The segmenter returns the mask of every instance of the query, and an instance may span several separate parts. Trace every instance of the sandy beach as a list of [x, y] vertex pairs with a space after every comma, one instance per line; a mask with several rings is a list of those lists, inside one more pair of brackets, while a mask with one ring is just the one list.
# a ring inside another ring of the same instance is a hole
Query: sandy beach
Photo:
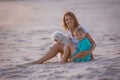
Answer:
[[[120, 8], [120, 0], [0, 0], [0, 55], [0, 80], [120, 80]], [[73, 62], [65, 64], [60, 64], [59, 61], [60, 61], [57, 56], [46, 63], [45, 64], [25, 65], [21, 65], [38, 59], [45, 54], [45, 53], [49, 46], [53, 43], [50, 37], [51, 34], [55, 31], [63, 31], [62, 26], [62, 17], [65, 11], [71, 11], [76, 15], [79, 22], [80, 23], [85, 25], [89, 30], [89, 32], [95, 41], [97, 45], [94, 51], [94, 54], [95, 60], [93, 61], [82, 63], [75, 63]]]

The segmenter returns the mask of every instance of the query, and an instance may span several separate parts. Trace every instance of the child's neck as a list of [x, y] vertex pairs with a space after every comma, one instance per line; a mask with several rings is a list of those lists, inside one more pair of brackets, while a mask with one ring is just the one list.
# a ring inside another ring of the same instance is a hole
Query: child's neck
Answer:
[[78, 41], [83, 41], [81, 40], [85, 39], [85, 37], [80, 40]]

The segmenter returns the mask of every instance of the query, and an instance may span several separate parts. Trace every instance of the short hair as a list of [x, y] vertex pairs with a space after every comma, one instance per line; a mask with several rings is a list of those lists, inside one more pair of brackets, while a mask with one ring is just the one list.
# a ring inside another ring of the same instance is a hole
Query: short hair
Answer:
[[82, 27], [78, 27], [74, 30], [74, 34], [81, 32], [85, 33], [84, 29]]
[[74, 21], [75, 25], [74, 23], [74, 30], [77, 26], [78, 27], [79, 24], [77, 19], [75, 15], [73, 15], [75, 14], [69, 11], [66, 11], [64, 14], [62, 22], [64, 30], [66, 31], [68, 27], [66, 23], [65, 22], [65, 16], [68, 15], [72, 17]]

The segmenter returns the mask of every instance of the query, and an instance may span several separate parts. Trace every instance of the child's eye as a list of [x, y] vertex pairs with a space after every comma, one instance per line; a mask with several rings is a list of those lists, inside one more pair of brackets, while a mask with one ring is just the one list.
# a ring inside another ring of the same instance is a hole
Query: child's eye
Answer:
[[78, 37], [77, 33], [76, 36], [77, 37]]

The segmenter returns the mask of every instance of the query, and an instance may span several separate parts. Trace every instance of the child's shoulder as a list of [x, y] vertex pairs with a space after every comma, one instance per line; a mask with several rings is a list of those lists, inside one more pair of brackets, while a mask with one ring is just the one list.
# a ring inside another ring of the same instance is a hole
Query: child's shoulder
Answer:
[[89, 39], [85, 37], [86, 38], [84, 38], [77, 43], [81, 44], [88, 43], [89, 41]]
[[84, 43], [90, 43], [90, 41], [86, 36], [83, 40]]
[[86, 36], [84, 39], [85, 41], [89, 41], [89, 40]]

